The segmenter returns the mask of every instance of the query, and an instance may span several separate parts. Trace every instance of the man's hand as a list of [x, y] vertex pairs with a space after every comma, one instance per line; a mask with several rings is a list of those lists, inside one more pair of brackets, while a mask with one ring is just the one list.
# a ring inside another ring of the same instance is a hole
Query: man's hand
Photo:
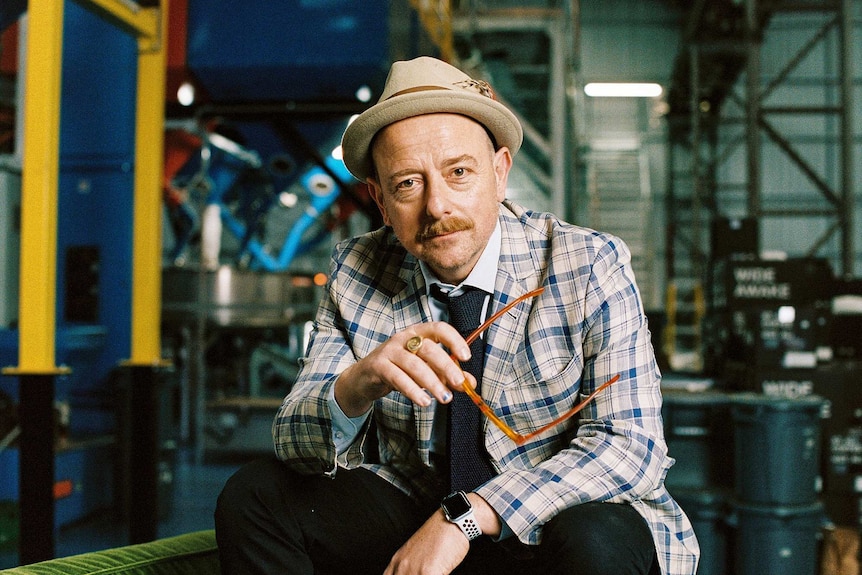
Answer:
[[458, 527], [446, 520], [442, 510], [438, 510], [394, 555], [383, 575], [448, 575], [464, 560], [470, 547], [468, 540]]
[[[426, 522], [394, 555], [384, 575], [403, 575], [407, 574], [436, 575], [447, 575], [463, 562], [470, 548], [469, 541], [458, 526], [447, 520], [441, 508], [431, 516]], [[476, 519], [483, 533], [492, 537], [499, 536], [502, 526], [500, 518], [489, 504], [475, 492], [466, 494], [472, 505]]]
[[[368, 411], [375, 400], [386, 395], [394, 389], [418, 405], [426, 407], [431, 404], [432, 396], [442, 403], [448, 403], [452, 398], [452, 390], [461, 391], [463, 382], [468, 379], [473, 386], [476, 381], [459, 369], [439, 343], [452, 350], [455, 356], [461, 360], [470, 358], [470, 351], [464, 340], [452, 326], [443, 322], [430, 322], [415, 325], [403, 332], [395, 334], [387, 341], [347, 369], [335, 381], [335, 398], [341, 408], [348, 417], [356, 417]], [[422, 346], [414, 353], [405, 348], [407, 341], [414, 336], [422, 337]]]

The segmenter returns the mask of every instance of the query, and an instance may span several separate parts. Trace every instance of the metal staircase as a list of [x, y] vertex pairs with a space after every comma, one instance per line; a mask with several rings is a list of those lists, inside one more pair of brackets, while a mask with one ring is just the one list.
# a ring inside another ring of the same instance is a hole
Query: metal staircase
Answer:
[[652, 280], [656, 258], [656, 236], [652, 215], [653, 200], [646, 153], [638, 149], [625, 150], [591, 150], [585, 155], [588, 201], [587, 220], [589, 227], [617, 235], [625, 241], [632, 253], [632, 266], [644, 302], [656, 301]]

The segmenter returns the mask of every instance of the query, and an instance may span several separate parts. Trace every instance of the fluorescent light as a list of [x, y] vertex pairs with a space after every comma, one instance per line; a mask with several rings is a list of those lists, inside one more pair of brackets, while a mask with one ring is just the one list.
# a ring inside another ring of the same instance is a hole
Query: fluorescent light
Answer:
[[593, 97], [656, 97], [662, 95], [662, 86], [656, 83], [588, 83], [584, 89], [586, 95]]

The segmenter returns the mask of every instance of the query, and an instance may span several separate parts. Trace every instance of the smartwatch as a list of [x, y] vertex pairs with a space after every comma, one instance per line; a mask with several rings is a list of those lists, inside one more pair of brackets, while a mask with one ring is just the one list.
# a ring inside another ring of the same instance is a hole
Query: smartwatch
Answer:
[[471, 504], [464, 491], [457, 491], [444, 498], [441, 503], [441, 507], [447, 520], [457, 525], [467, 538], [471, 541], [483, 534], [476, 520]]

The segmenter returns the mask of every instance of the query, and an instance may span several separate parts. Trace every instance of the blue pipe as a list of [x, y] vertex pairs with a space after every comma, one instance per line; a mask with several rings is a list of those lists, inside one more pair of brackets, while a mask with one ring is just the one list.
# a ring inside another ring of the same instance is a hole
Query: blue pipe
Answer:
[[311, 195], [311, 203], [290, 230], [279, 256], [278, 263], [280, 269], [286, 269], [297, 254], [306, 252], [323, 239], [317, 236], [312, 243], [303, 242], [302, 238], [305, 233], [322, 214], [331, 207], [341, 193], [341, 187], [339, 182], [350, 182], [353, 177], [346, 168], [342, 160], [329, 156], [325, 161], [326, 167], [338, 177], [337, 182], [321, 166], [314, 166], [299, 178], [301, 183]]

